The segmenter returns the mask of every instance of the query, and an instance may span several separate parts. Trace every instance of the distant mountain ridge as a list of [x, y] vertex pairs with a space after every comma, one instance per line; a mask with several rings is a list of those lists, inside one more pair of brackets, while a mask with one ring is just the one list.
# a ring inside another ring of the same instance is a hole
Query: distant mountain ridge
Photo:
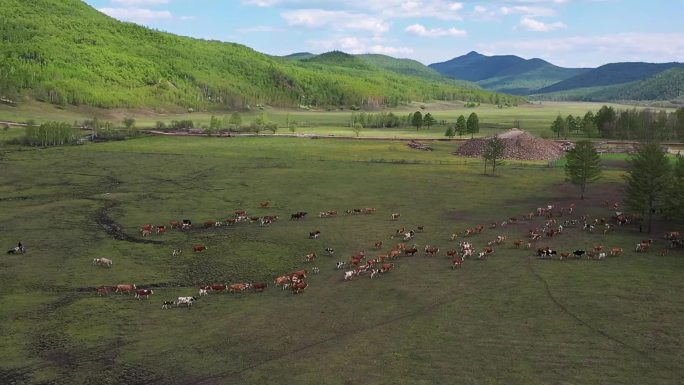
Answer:
[[[520, 95], [534, 95], [541, 98], [546, 94], [552, 97], [562, 95], [567, 100], [585, 100], [589, 97], [593, 100], [631, 100], [626, 98], [630, 96], [641, 98], [634, 100], [668, 100], [674, 98], [682, 98], [684, 87], [680, 82], [676, 72], [658, 80], [648, 80], [671, 69], [684, 68], [684, 63], [646, 63], [642, 62], [612, 63], [595, 68], [563, 68], [537, 58], [525, 59], [512, 55], [486, 56], [473, 51], [445, 62], [430, 64], [429, 66], [442, 74], [453, 78], [472, 81], [486, 89]], [[631, 87], [643, 87], [648, 84], [649, 92], [645, 93]], [[672, 79], [674, 84], [666, 85], [664, 79]]]

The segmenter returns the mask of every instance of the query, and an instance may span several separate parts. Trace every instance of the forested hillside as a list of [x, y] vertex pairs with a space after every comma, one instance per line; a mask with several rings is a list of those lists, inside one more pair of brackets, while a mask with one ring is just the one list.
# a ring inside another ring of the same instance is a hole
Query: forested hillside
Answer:
[[[359, 58], [341, 63], [330, 60], [316, 60], [320, 55], [300, 61], [268, 56], [238, 44], [199, 40], [156, 31], [129, 23], [120, 22], [100, 13], [79, 0], [2, 0], [0, 16], [0, 95], [15, 101], [27, 97], [55, 104], [90, 105], [101, 107], [177, 106], [198, 108], [217, 107], [238, 108], [257, 103], [279, 106], [308, 105], [351, 106], [378, 106], [433, 99], [487, 101], [496, 99], [492, 93], [456, 81], [434, 80], [392, 72]], [[510, 98], [515, 103], [523, 100]]]
[[486, 89], [522, 95], [532, 93], [536, 90], [556, 83], [588, 70], [579, 68], [565, 68], [559, 67], [538, 58], [526, 59], [513, 55], [504, 55], [486, 56], [473, 51], [465, 55], [457, 57], [446, 62], [430, 64], [429, 67], [444, 75], [456, 78], [475, 82]]

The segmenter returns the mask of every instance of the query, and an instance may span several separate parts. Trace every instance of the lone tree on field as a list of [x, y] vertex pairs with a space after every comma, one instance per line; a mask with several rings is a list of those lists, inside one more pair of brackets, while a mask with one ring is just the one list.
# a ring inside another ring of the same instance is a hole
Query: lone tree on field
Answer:
[[233, 112], [230, 117], [229, 122], [229, 124], [232, 124], [235, 131], [239, 130], [238, 129], [242, 124], [242, 119], [241, 115], [237, 112]]
[[464, 115], [460, 115], [457, 119], [456, 126], [455, 128], [459, 136], [463, 136], [466, 133], [467, 127], [466, 119]]
[[352, 126], [352, 130], [355, 134], [357, 138], [358, 137], [360, 133], [363, 128], [363, 126], [361, 123], [357, 122]]
[[486, 173], [487, 165], [489, 162], [492, 166], [492, 174], [494, 174], [496, 166], [502, 164], [501, 157], [502, 159], [506, 146], [506, 144], [504, 140], [497, 136], [494, 136], [486, 142], [484, 151], [482, 156], [485, 162], [485, 175]]
[[571, 183], [580, 187], [581, 196], [580, 199], [583, 200], [587, 183], [593, 182], [601, 177], [601, 160], [593, 144], [587, 140], [577, 141], [574, 148], [569, 151], [567, 155], [567, 161], [565, 167], [566, 176]]
[[684, 190], [684, 156], [678, 156], [677, 161], [674, 167], [673, 178], [667, 191], [665, 200], [666, 216], [671, 219], [680, 219], [684, 218], [684, 193], [682, 193]]
[[625, 177], [627, 184], [625, 202], [627, 208], [634, 212], [646, 216], [647, 220], [647, 232], [651, 234], [652, 226], [652, 219], [656, 209], [664, 206], [663, 201], [670, 183], [671, 167], [665, 153], [661, 148], [659, 144], [655, 142], [647, 142], [639, 146], [636, 153], [628, 161], [629, 165], [629, 169]]
[[423, 125], [423, 117], [421, 112], [420, 111], [416, 111], [413, 115], [412, 120], [412, 126], [415, 126], [417, 130]]
[[562, 132], [564, 132], [565, 126], [565, 121], [559, 114], [554, 121], [550, 127], [552, 132], [556, 133], [558, 138], [560, 138]]
[[466, 127], [467, 133], [471, 133], [471, 139], [473, 138], [474, 134], [479, 132], [479, 119], [476, 113], [474, 112], [469, 115], [469, 116], [466, 123]]
[[423, 118], [423, 123], [428, 129], [433, 125], [436, 123], [436, 119], [429, 113], [426, 113], [424, 117]]

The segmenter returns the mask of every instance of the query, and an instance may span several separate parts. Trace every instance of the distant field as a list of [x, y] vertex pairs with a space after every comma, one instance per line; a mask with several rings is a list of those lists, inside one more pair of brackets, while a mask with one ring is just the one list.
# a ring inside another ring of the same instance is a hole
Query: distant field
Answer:
[[[481, 126], [480, 136], [490, 135], [512, 127], [516, 124], [538, 136], [543, 130], [550, 134], [549, 127], [558, 114], [565, 117], [569, 114], [583, 116], [588, 110], [597, 112], [604, 103], [583, 103], [547, 102], [500, 108], [496, 106], [484, 104], [474, 108], [465, 108], [462, 103], [417, 103], [399, 108], [368, 112], [368, 113], [391, 112], [403, 117], [411, 112], [420, 111], [424, 114], [430, 112], [438, 121], [444, 120], [453, 125], [460, 114], [467, 116], [474, 111], [478, 114]], [[126, 117], [134, 117], [138, 128], [153, 128], [158, 120], [169, 124], [172, 120], [192, 120], [196, 126], [208, 125], [212, 115], [219, 117], [229, 116], [232, 112], [226, 111], [183, 113], [161, 113], [148, 110], [107, 110], [84, 107], [59, 109], [54, 106], [35, 103], [24, 103], [18, 107], [0, 106], [0, 121], [24, 122], [31, 119], [39, 123], [44, 121], [53, 120], [72, 122], [97, 117], [101, 120], [114, 122], [118, 124]], [[349, 127], [349, 120], [353, 111], [309, 111], [298, 109], [288, 110], [267, 108], [250, 112], [241, 112], [243, 123], [248, 124], [253, 121], [258, 114], [265, 113], [268, 120], [275, 122], [280, 126], [278, 133], [290, 133], [284, 126], [287, 118], [298, 123], [296, 133], [344, 136], [355, 136]], [[428, 129], [424, 127], [419, 130], [409, 127], [398, 129], [379, 129], [365, 128], [360, 133], [361, 137], [381, 136], [403, 138], [444, 138], [446, 126], [436, 125]], [[618, 109], [626, 109], [634, 106], [609, 104]]]
[[[0, 384], [143, 384], [147, 385], [240, 384], [681, 384], [684, 379], [684, 296], [684, 249], [658, 255], [665, 242], [657, 238], [654, 251], [637, 255], [632, 246], [646, 236], [630, 225], [605, 235], [567, 226], [562, 235], [535, 243], [564, 251], [600, 245], [624, 247], [625, 254], [603, 260], [539, 260], [530, 250], [514, 248], [510, 240], [525, 239], [528, 229], [543, 225], [543, 217], [493, 230], [488, 226], [551, 204], [561, 207], [577, 204], [574, 216], [608, 217], [613, 213], [599, 204], [605, 199], [620, 201], [622, 168], [611, 158], [603, 179], [587, 189], [588, 200], [576, 201], [577, 189], [564, 182], [563, 170], [538, 163], [510, 163], [496, 176], [483, 176], [480, 160], [452, 157], [453, 144], [438, 141], [433, 152], [416, 151], [397, 141], [343, 140], [280, 138], [203, 138], [151, 137], [134, 140], [40, 150], [3, 147], [0, 158], [0, 201], [2, 244], [7, 250], [20, 240], [29, 248], [26, 255], [3, 255], [0, 261]], [[402, 226], [412, 230], [424, 226], [413, 241], [421, 250], [415, 257], [399, 256], [392, 271], [374, 280], [365, 275], [347, 283], [334, 265], [363, 249], [372, 257], [385, 253], [399, 241], [391, 236]], [[449, 236], [481, 223], [488, 228], [469, 239], [479, 251], [499, 234], [509, 238], [484, 260], [467, 260], [461, 270], [452, 270], [446, 252], [459, 246]], [[265, 293], [209, 294], [190, 308], [161, 310], [161, 302], [196, 294], [200, 284], [268, 281]], [[272, 279], [291, 270], [319, 266], [321, 274], [310, 274], [308, 290], [298, 296], [272, 286]], [[278, 215], [281, 219], [269, 226], [248, 223], [203, 230], [199, 224], [233, 217], [236, 209], [246, 209], [251, 216]], [[128, 282], [155, 289], [150, 300], [134, 300], [131, 295], [97, 296], [94, 287]], [[197, 228], [141, 238], [138, 226], [190, 218]], [[319, 211], [374, 207], [376, 214], [316, 218]], [[111, 270], [90, 265], [94, 257], [109, 257], [115, 262]], [[682, 224], [658, 223], [655, 238], [664, 230], [682, 230]], [[421, 249], [428, 243], [440, 247], [438, 256], [426, 257]], [[308, 211], [304, 220], [290, 221], [290, 213]], [[304, 255], [316, 251], [319, 260], [305, 264]], [[192, 253], [192, 244], [208, 245], [204, 253]], [[307, 238], [313, 230], [321, 230], [320, 240]], [[169, 256], [172, 249], [182, 249], [180, 257]], [[390, 213], [401, 213], [401, 220], [391, 221]], [[384, 242], [381, 250], [373, 250], [376, 240]], [[336, 249], [331, 257], [324, 250], [327, 246]], [[267, 199], [273, 207], [259, 207]]]

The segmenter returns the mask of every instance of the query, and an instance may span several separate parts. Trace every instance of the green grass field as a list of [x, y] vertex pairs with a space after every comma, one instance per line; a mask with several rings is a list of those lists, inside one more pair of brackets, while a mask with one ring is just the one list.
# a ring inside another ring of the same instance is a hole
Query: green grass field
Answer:
[[[476, 225], [502, 221], [549, 204], [565, 207], [576, 202], [576, 216], [608, 217], [613, 213], [599, 204], [605, 199], [620, 201], [623, 167], [612, 161], [601, 182], [588, 187], [586, 201], [577, 201], [578, 190], [564, 181], [563, 170], [537, 163], [505, 165], [496, 176], [483, 176], [480, 160], [453, 157], [454, 144], [439, 141], [432, 152], [413, 151], [400, 141], [281, 138], [203, 138], [147, 137], [134, 140], [39, 150], [4, 147], [0, 153], [1, 244], [8, 250], [20, 239], [28, 248], [26, 255], [1, 255], [0, 265], [0, 384], [507, 384], [681, 384], [684, 380], [684, 250], [673, 250], [665, 257], [657, 253], [666, 241], [658, 239], [651, 253], [635, 254], [633, 245], [646, 237], [631, 225], [605, 235], [568, 227], [561, 236], [536, 242], [563, 251], [600, 245], [624, 247], [624, 255], [603, 260], [539, 260], [530, 250], [513, 248], [512, 239], [526, 239], [527, 229], [543, 225], [543, 218], [483, 232], [470, 238], [478, 251], [499, 234], [509, 238], [484, 260], [467, 260], [461, 270], [452, 270], [445, 250], [458, 248], [450, 235]], [[439, 246], [439, 256], [398, 257], [395, 269], [373, 280], [364, 275], [346, 283], [335, 264], [364, 249], [370, 257], [386, 252], [399, 241], [390, 236], [400, 227], [425, 227], [411, 243]], [[201, 284], [246, 282], [269, 282], [264, 293], [209, 294], [190, 308], [161, 310], [161, 302], [196, 294]], [[273, 278], [291, 270], [320, 267], [320, 274], [310, 274], [306, 291], [298, 296], [272, 286]], [[254, 216], [278, 215], [280, 220], [269, 226], [247, 223], [202, 230], [203, 221], [228, 219], [239, 208]], [[156, 291], [149, 300], [135, 300], [132, 295], [97, 296], [93, 288], [130, 282]], [[160, 225], [189, 217], [197, 228], [142, 238], [138, 229], [145, 223]], [[316, 218], [319, 211], [374, 207], [376, 214]], [[112, 269], [91, 266], [97, 256], [114, 260]], [[658, 223], [655, 237], [682, 224]], [[309, 212], [304, 220], [290, 221], [290, 213]], [[306, 264], [303, 256], [315, 250], [318, 261]], [[192, 244], [207, 244], [204, 253], [192, 253]], [[313, 230], [321, 230], [320, 240], [307, 238]], [[372, 249], [375, 241], [384, 241], [383, 250]], [[180, 257], [169, 256], [172, 249], [182, 249]], [[272, 208], [259, 207], [263, 200], [272, 201]], [[336, 249], [332, 257], [323, 251], [327, 246]], [[402, 214], [399, 221], [389, 219], [394, 212]]]
[[[433, 103], [416, 103], [398, 108], [370, 112], [368, 113], [392, 112], [399, 116], [404, 116], [411, 112], [420, 111], [424, 114], [429, 112], [439, 121], [444, 120], [451, 124], [455, 123], [459, 115], [467, 116], [474, 111], [479, 115], [481, 129], [479, 136], [488, 136], [510, 128], [516, 124], [536, 135], [545, 132], [551, 136], [550, 125], [559, 113], [563, 118], [568, 115], [582, 116], [588, 111], [597, 112], [605, 103], [553, 102], [536, 103], [504, 108], [486, 104], [472, 108], [467, 108], [461, 103], [437, 102]], [[102, 121], [110, 121], [120, 125], [122, 120], [127, 117], [133, 117], [136, 121], [136, 126], [140, 128], [153, 128], [158, 120], [168, 124], [174, 120], [192, 120], [196, 127], [208, 126], [212, 115], [221, 118], [228, 116], [233, 112], [223, 111], [184, 113], [165, 111], [142, 110], [100, 109], [84, 106], [59, 108], [55, 106], [34, 102], [25, 102], [16, 107], [0, 105], [0, 121], [24, 122], [30, 119], [38, 123], [54, 120], [69, 122], [79, 122], [96, 117]], [[274, 109], [268, 107], [264, 110], [241, 112], [243, 124], [248, 125], [262, 112], [266, 115], [266, 119], [279, 124], [278, 134], [291, 134], [285, 125], [287, 119], [298, 123], [295, 133], [342, 136], [355, 136], [349, 126], [349, 120], [353, 111], [345, 110], [327, 111], [323, 109], [310, 111], [298, 109]], [[447, 127], [439, 124], [428, 128], [424, 127], [418, 130], [412, 127], [380, 129], [365, 128], [360, 132], [359, 137], [418, 138], [443, 139]], [[635, 106], [608, 104], [619, 110], [633, 108]]]

